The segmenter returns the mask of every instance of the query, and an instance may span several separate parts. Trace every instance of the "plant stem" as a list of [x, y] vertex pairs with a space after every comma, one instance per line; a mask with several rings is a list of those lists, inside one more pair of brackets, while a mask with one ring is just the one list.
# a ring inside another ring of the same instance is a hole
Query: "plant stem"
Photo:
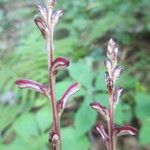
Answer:
[[52, 150], [61, 150], [61, 143], [60, 126], [60, 119], [58, 115], [56, 102], [55, 93], [55, 76], [54, 76], [52, 71], [51, 70], [51, 65], [53, 61], [53, 30], [52, 25], [50, 20], [49, 25], [49, 35], [47, 40], [46, 41], [48, 56], [48, 75], [50, 87], [50, 91], [49, 95], [52, 110], [53, 118], [53, 129], [56, 133], [58, 136], [58, 141], [54, 143], [53, 141], [52, 145]]
[[116, 141], [116, 140], [114, 136], [114, 107], [113, 92], [114, 90], [112, 86], [109, 84], [108, 90], [109, 98], [109, 113], [108, 128], [108, 132], [110, 141], [109, 146], [109, 150], [116, 150], [116, 143], [115, 145]]

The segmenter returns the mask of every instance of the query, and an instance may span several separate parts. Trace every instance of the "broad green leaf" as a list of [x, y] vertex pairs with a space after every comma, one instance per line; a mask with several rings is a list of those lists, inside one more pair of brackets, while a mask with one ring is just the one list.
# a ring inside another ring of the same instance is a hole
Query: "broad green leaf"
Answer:
[[97, 90], [107, 91], [106, 90], [106, 84], [104, 80], [104, 77], [105, 73], [104, 69], [101, 70], [100, 68], [100, 71], [97, 76], [95, 86]]
[[94, 79], [94, 74], [91, 67], [92, 67], [92, 63], [91, 59], [86, 59], [88, 60], [82, 60], [76, 63], [72, 63], [70, 67], [69, 66], [69, 71], [70, 75], [72, 78], [80, 83], [82, 83], [80, 84], [86, 88], [86, 89], [90, 89], [92, 87], [93, 77]]
[[[122, 117], [124, 124], [129, 124], [130, 123], [133, 116], [133, 113], [131, 107], [130, 108], [129, 104], [124, 104], [126, 103], [122, 104], [122, 110], [123, 116]], [[118, 106], [117, 105], [117, 107], [118, 107]]]
[[84, 100], [82, 104], [80, 105], [79, 109], [76, 114], [75, 117], [75, 126], [77, 134], [80, 138], [82, 136], [87, 132], [89, 131], [94, 124], [96, 120], [96, 114], [90, 107], [91, 99], [87, 96]]
[[86, 136], [84, 136], [78, 137], [77, 133], [75, 128], [69, 127], [67, 128], [62, 128], [62, 144], [63, 150], [87, 150], [89, 147], [89, 142]]
[[9, 106], [3, 105], [1, 103], [0, 108], [0, 119], [1, 117], [0, 126], [0, 130], [4, 129], [5, 128], [11, 124], [15, 119], [16, 117], [20, 112], [20, 108], [18, 106], [14, 105], [11, 106], [7, 105]]
[[145, 145], [146, 144], [150, 144], [150, 135], [149, 137], [150, 133], [150, 118], [148, 118], [148, 119], [144, 121], [140, 130], [139, 135], [139, 139], [141, 144]]
[[139, 119], [143, 121], [143, 120], [147, 119], [150, 115], [150, 95], [149, 95], [145, 93], [138, 93], [135, 95], [136, 105], [135, 109], [136, 111], [136, 115]]
[[13, 128], [17, 135], [21, 137], [25, 142], [30, 141], [32, 139], [33, 139], [39, 135], [38, 128], [36, 121], [35, 115], [31, 113], [28, 113], [24, 114], [17, 119], [13, 125]]
[[26, 141], [26, 142], [21, 138], [18, 136], [16, 137], [14, 141], [10, 144], [4, 145], [5, 144], [0, 144], [0, 149], [5, 150], [47, 150], [46, 146], [48, 139], [48, 134], [43, 134], [38, 137], [31, 140]]
[[108, 95], [105, 93], [98, 93], [100, 94], [95, 94], [94, 97], [94, 101], [98, 102], [102, 105], [106, 107], [108, 107]]
[[35, 139], [33, 139], [30, 141], [28, 141], [30, 149], [33, 150], [42, 150], [47, 149], [46, 146], [48, 143], [49, 136], [48, 131], [46, 135], [46, 133], [42, 134]]
[[129, 105], [127, 104], [122, 104], [120, 101], [116, 107], [115, 112], [115, 117], [114, 115], [115, 121], [115, 122], [117, 125], [130, 124], [130, 122], [132, 118], [132, 111]]
[[52, 113], [50, 108], [50, 104], [49, 101], [46, 105], [39, 110], [38, 111], [35, 115], [36, 120], [37, 124], [38, 127], [41, 133], [45, 131], [45, 130], [50, 128], [52, 121]]
[[115, 117], [114, 115], [115, 121], [115, 123], [119, 125], [123, 125], [124, 122], [123, 117], [125, 115], [122, 110], [122, 106], [120, 102], [116, 107], [115, 112]]

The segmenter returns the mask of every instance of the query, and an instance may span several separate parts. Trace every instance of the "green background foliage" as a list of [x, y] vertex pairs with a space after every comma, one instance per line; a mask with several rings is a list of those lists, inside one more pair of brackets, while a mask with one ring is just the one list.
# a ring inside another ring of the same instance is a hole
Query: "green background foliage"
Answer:
[[[65, 113], [64, 118], [68, 121], [61, 119], [61, 126], [63, 145], [63, 150], [86, 150], [92, 146], [89, 134], [96, 123], [97, 117], [96, 113], [90, 109], [89, 104], [93, 101], [98, 101], [107, 107], [107, 99], [106, 87], [104, 81], [104, 73], [105, 71], [103, 63], [105, 56], [105, 51], [108, 40], [113, 37], [120, 46], [120, 63], [124, 66], [125, 70], [122, 76], [117, 84], [125, 89], [115, 114], [115, 121], [116, 125], [131, 124], [139, 129], [139, 143], [142, 145], [150, 144], [150, 129], [150, 96], [149, 92], [150, 88], [149, 84], [150, 78], [149, 74], [150, 70], [149, 47], [150, 29], [150, 5], [149, 0], [128, 0], [124, 1], [120, 0], [108, 0], [104, 1], [94, 0], [81, 0], [70, 1], [62, 0], [57, 3], [57, 8], [63, 8], [65, 12], [63, 17], [57, 27], [55, 33], [55, 56], [65, 56], [71, 60], [71, 64], [68, 70], [62, 71], [57, 78], [56, 91], [56, 97], [58, 101], [63, 93], [72, 82], [77, 81], [81, 84], [81, 90], [74, 96]], [[44, 83], [48, 83], [47, 74], [47, 55], [45, 50], [44, 41], [33, 22], [34, 15], [38, 13], [35, 5], [38, 1], [8, 0], [0, 0], [0, 20], [1, 24], [0, 29], [0, 117], [0, 149], [5, 150], [48, 150], [48, 132], [51, 127], [52, 119], [52, 114], [50, 108], [49, 101], [44, 97], [32, 91], [18, 89], [15, 84], [15, 79], [24, 78], [35, 80]]]

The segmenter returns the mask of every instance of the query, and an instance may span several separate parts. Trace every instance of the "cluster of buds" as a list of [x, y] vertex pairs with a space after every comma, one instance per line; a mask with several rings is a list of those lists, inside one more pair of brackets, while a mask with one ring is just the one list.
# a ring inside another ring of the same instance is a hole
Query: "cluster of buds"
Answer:
[[20, 88], [26, 88], [31, 89], [44, 95], [50, 100], [52, 112], [53, 114], [53, 127], [50, 132], [49, 137], [49, 141], [52, 142], [52, 149], [55, 150], [61, 150], [61, 144], [60, 123], [60, 119], [61, 115], [67, 104], [71, 96], [75, 94], [80, 88], [78, 83], [73, 83], [66, 91], [62, 96], [59, 101], [56, 101], [55, 94], [55, 85], [57, 74], [58, 74], [60, 70], [64, 69], [70, 65], [69, 60], [63, 57], [53, 58], [54, 45], [53, 44], [53, 35], [54, 29], [59, 20], [63, 13], [63, 10], [60, 9], [53, 12], [53, 7], [55, 6], [56, 0], [46, 1], [48, 2], [44, 5], [38, 5], [38, 8], [41, 15], [40, 16], [36, 16], [34, 20], [37, 26], [41, 32], [45, 41], [48, 55], [48, 74], [49, 84], [47, 85], [42, 84], [32, 80], [24, 79], [17, 80], [16, 83]]
[[107, 57], [105, 63], [104, 62], [107, 72], [106, 70], [105, 77], [105, 82], [106, 82], [109, 99], [109, 104], [108, 108], [105, 107], [100, 104], [101, 103], [95, 102], [91, 103], [91, 107], [95, 110], [106, 120], [107, 124], [107, 131], [109, 132], [106, 132], [103, 125], [99, 123], [97, 124], [96, 128], [101, 135], [104, 143], [107, 149], [108, 150], [116, 150], [116, 140], [118, 136], [132, 134], [130, 135], [135, 135], [137, 132], [138, 131], [134, 128], [128, 125], [121, 127], [115, 127], [114, 122], [114, 115], [116, 106], [118, 103], [121, 95], [123, 91], [123, 88], [119, 87], [116, 87], [115, 84], [116, 80], [118, 79], [122, 72], [122, 67], [117, 65], [118, 63], [118, 47], [117, 47], [115, 42], [111, 39], [110, 38], [107, 49]]

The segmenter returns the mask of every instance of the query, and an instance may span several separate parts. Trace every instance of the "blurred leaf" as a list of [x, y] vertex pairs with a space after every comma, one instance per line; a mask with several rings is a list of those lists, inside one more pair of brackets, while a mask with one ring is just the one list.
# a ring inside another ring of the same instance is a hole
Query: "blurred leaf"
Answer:
[[84, 100], [82, 104], [81, 103], [80, 107], [75, 116], [75, 128], [78, 136], [80, 137], [84, 135], [87, 131], [91, 129], [91, 128], [94, 124], [96, 120], [96, 114], [90, 107], [91, 100], [90, 97], [87, 96]]
[[107, 91], [106, 90], [106, 84], [104, 80], [104, 77], [105, 73], [104, 69], [100, 69], [100, 71], [97, 76], [95, 86], [97, 90]]
[[63, 39], [62, 39], [55, 42], [56, 48], [55, 55], [57, 56], [64, 55], [68, 55], [73, 51], [76, 46], [76, 44], [77, 42], [78, 44], [77, 39], [76, 37], [68, 37]]
[[86, 136], [82, 136], [79, 138], [77, 134], [76, 129], [69, 127], [67, 128], [62, 128], [62, 144], [63, 150], [71, 150], [69, 149], [74, 150], [87, 150], [89, 147], [89, 142]]
[[144, 121], [142, 126], [140, 130], [139, 137], [140, 143], [144, 145], [144, 144], [147, 145], [145, 144], [150, 144], [150, 136], [146, 136], [150, 134], [150, 118], [148, 118], [148, 119]]
[[138, 93], [135, 95], [136, 105], [136, 109], [135, 107], [136, 115], [139, 119], [143, 121], [148, 118], [149, 118], [150, 114], [150, 95], [149, 95], [145, 93]]
[[19, 113], [20, 112], [20, 108], [17, 106], [11, 105], [13, 106], [6, 106], [1, 104], [0, 107], [0, 119], [1, 117], [0, 126], [0, 131], [5, 128], [9, 126], [15, 119], [16, 117]]
[[108, 107], [108, 97], [107, 93], [101, 93], [99, 94], [94, 94], [94, 101], [98, 102], [102, 105], [106, 107]]
[[38, 111], [35, 115], [36, 121], [37, 121], [37, 125], [41, 133], [44, 133], [42, 132], [46, 131], [46, 129], [49, 129], [51, 125], [52, 121], [52, 113], [50, 107], [50, 103], [49, 101], [46, 105], [39, 110]]
[[76, 63], [72, 63], [70, 67], [69, 66], [69, 71], [70, 75], [72, 78], [82, 84], [80, 85], [83, 86], [87, 89], [89, 90], [92, 86], [92, 85], [94, 74], [91, 67], [92, 67], [92, 63], [90, 59], [86, 59], [88, 60], [83, 60]]
[[121, 19], [122, 19], [120, 15], [121, 14], [110, 12], [108, 12], [108, 13], [96, 22], [94, 22], [95, 25], [93, 26], [93, 21], [92, 24], [92, 28], [91, 32], [89, 36], [91, 40], [95, 40], [94, 39], [102, 37], [107, 31], [112, 29], [117, 26], [120, 21], [121, 23]]
[[21, 137], [25, 142], [27, 142], [33, 139], [39, 135], [39, 132], [37, 127], [35, 115], [31, 113], [27, 113], [23, 115], [17, 119], [13, 126], [13, 128], [17, 135]]
[[115, 114], [115, 123], [119, 125], [123, 125], [124, 123], [123, 116], [125, 115], [122, 110], [122, 106], [120, 102], [116, 107]]

